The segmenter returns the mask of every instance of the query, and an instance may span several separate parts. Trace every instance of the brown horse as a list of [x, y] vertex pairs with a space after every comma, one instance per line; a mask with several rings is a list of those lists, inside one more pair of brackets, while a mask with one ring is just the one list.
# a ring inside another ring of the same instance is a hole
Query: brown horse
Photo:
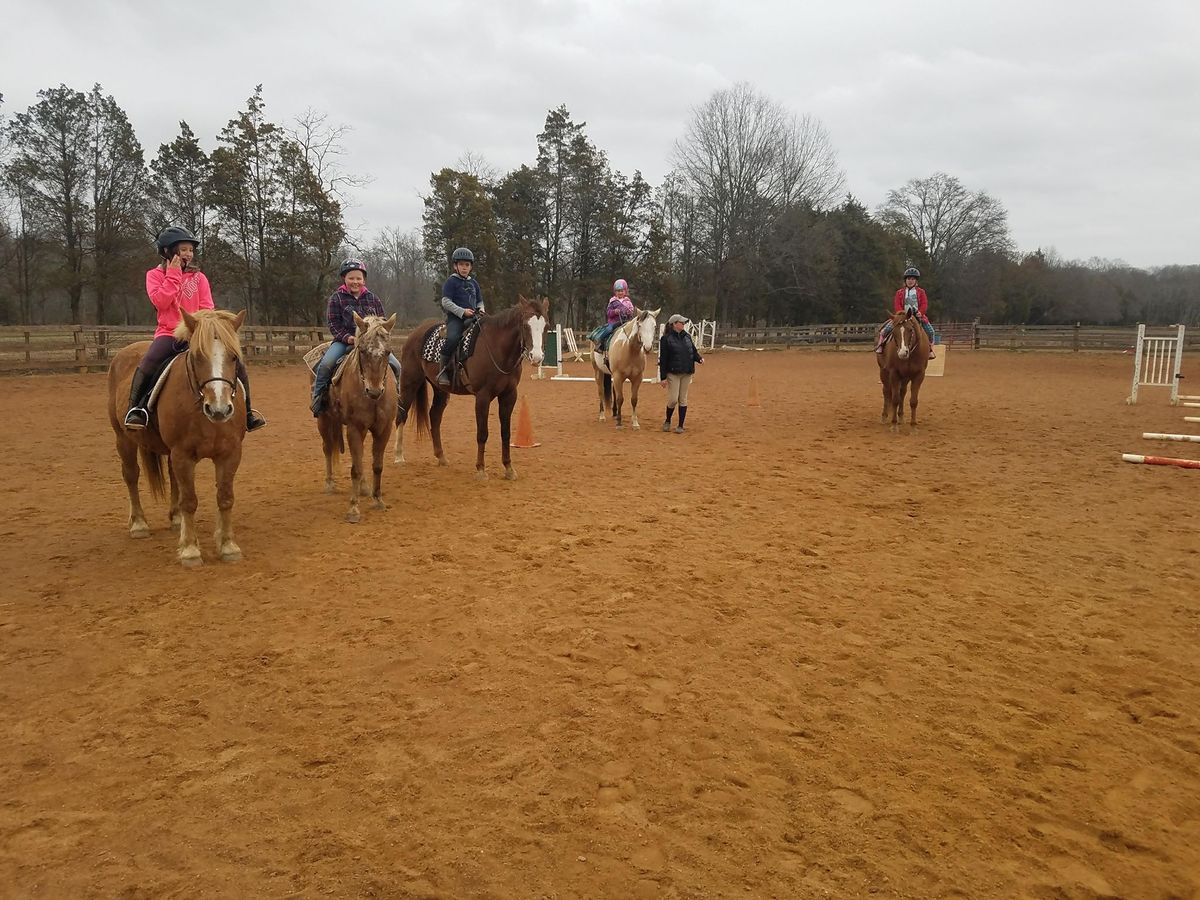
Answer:
[[139, 497], [139, 457], [154, 496], [164, 496], [163, 457], [167, 458], [170, 477], [170, 520], [179, 525], [178, 558], [185, 567], [203, 563], [193, 518], [196, 510], [195, 467], [200, 459], [212, 459], [215, 467], [218, 514], [215, 540], [221, 560], [236, 561], [243, 555], [235, 541], [232, 527], [233, 483], [240, 462], [246, 427], [245, 392], [237, 389], [235, 370], [241, 351], [237, 334], [246, 315], [217, 310], [202, 310], [193, 315], [184, 311], [175, 338], [188, 341], [189, 349], [173, 363], [159, 392], [150, 428], [129, 431], [123, 424], [132, 375], [150, 342], [142, 341], [119, 350], [108, 370], [108, 409], [129, 497], [129, 534], [135, 538], [149, 537], [150, 532]]
[[[418, 432], [431, 431], [437, 464], [447, 465], [441, 441], [441, 421], [451, 393], [475, 396], [477, 444], [476, 479], [486, 480], [484, 458], [488, 432], [488, 410], [493, 399], [497, 399], [502, 441], [502, 461], [507, 481], [517, 478], [510, 459], [511, 414], [516, 404], [524, 359], [527, 355], [535, 365], [543, 360], [543, 339], [550, 300], [519, 297], [516, 305], [495, 315], [482, 317], [471, 356], [455, 375], [451, 389], [436, 384], [440, 363], [422, 359], [422, 349], [433, 330], [441, 324], [437, 319], [424, 322], [411, 333], [401, 351], [401, 393], [394, 462], [403, 464], [403, 426], [410, 412], [415, 410]], [[429, 386], [434, 390], [431, 407], [428, 395]]]
[[[355, 312], [356, 335], [353, 347], [344, 358], [341, 377], [330, 389], [329, 403], [318, 418], [318, 430], [322, 439], [326, 468], [325, 490], [329, 494], [335, 490], [333, 470], [335, 461], [345, 449], [343, 426], [349, 441], [351, 460], [351, 490], [347, 522], [360, 522], [359, 495], [365, 496], [363, 481], [363, 451], [367, 432], [372, 435], [373, 499], [374, 509], [386, 509], [381, 490], [383, 460], [396, 415], [398, 396], [388, 363], [390, 334], [396, 322], [395, 313], [386, 320], [377, 316], [361, 317]], [[316, 374], [310, 369], [310, 383]]]
[[657, 317], [662, 307], [651, 311], [638, 310], [636, 316], [625, 323], [613, 333], [608, 346], [607, 366], [604, 353], [593, 346], [592, 364], [599, 397], [599, 422], [605, 421], [606, 404], [610, 405], [617, 430], [623, 428], [622, 411], [624, 399], [624, 382], [630, 381], [631, 427], [635, 430], [641, 429], [637, 414], [638, 398], [644, 371], [646, 355], [651, 350], [658, 335]]
[[910, 404], [910, 428], [917, 429], [917, 411], [919, 392], [925, 376], [930, 350], [929, 338], [914, 311], [910, 309], [889, 314], [892, 330], [880, 353], [876, 353], [884, 403], [880, 423], [891, 421], [892, 430], [897, 432], [903, 420], [903, 405], [906, 391], [911, 385]]

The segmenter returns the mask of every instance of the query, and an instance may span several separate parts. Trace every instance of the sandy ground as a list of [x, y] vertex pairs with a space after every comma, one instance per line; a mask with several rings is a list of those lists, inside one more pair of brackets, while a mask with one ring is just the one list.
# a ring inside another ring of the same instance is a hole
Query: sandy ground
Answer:
[[[867, 352], [713, 353], [694, 386], [687, 435], [661, 434], [662, 389], [647, 386], [640, 433], [596, 423], [591, 385], [525, 381], [539, 449], [515, 451], [520, 480], [504, 483], [493, 446], [487, 483], [474, 482], [472, 404], [455, 397], [446, 418], [449, 468], [434, 467], [429, 442], [408, 437], [409, 465], [385, 470], [388, 510], [345, 525], [346, 494], [323, 495], [321, 454], [301, 369], [255, 370], [256, 399], [272, 426], [248, 438], [235, 513], [243, 563], [213, 562], [211, 465], [203, 464], [199, 523], [207, 564], [197, 571], [177, 566], [164, 504], [151, 500], [152, 539], [132, 542], [100, 375], [3, 379], [0, 538], [0, 894], [11, 897], [315, 896], [442, 897], [1175, 897], [1200, 897], [1200, 472], [1120, 463], [1120, 451], [1187, 455], [1187, 445], [1148, 445], [1140, 432], [1185, 430], [1160, 388], [1128, 408], [1129, 357], [958, 352], [925, 388], [918, 435], [880, 427], [875, 365]], [[67, 422], [68, 445], [32, 426]], [[746, 405], [752, 373], [760, 384], [761, 409]]]

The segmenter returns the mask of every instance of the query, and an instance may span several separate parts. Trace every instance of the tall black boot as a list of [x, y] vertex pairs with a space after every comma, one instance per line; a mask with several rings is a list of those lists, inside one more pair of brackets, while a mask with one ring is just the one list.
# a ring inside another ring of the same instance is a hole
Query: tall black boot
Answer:
[[437, 382], [439, 386], [451, 387], [451, 367], [452, 353], [442, 355], [442, 367], [437, 377]]
[[250, 392], [248, 382], [248, 377], [243, 376], [243, 386], [245, 394], [246, 412], [246, 422], [247, 432], [252, 432], [267, 425], [266, 419], [259, 413], [251, 407], [251, 403]]
[[684, 433], [684, 424], [687, 412], [687, 407], [682, 405], [678, 407], [679, 414], [677, 427], [675, 429], [675, 433]]
[[674, 410], [674, 407], [668, 406], [666, 409], [665, 419], [661, 430], [668, 433], [671, 429], [671, 422]]
[[151, 377], [138, 368], [133, 372], [127, 413], [124, 419], [124, 426], [131, 430], [140, 430], [148, 427], [149, 415], [145, 407], [146, 396], [153, 385]]

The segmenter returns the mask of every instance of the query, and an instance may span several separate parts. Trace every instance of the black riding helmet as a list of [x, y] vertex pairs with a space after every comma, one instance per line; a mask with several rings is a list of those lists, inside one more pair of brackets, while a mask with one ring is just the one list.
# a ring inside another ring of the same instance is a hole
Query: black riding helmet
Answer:
[[156, 240], [157, 250], [162, 258], [169, 259], [176, 245], [182, 242], [192, 243], [198, 249], [200, 241], [191, 231], [184, 227], [178, 226], [169, 226], [160, 232]]
[[917, 268], [913, 267], [908, 267], [904, 272], [903, 277], [907, 279], [910, 277], [918, 279], [921, 277], [920, 272]]
[[460, 261], [465, 261], [474, 263], [474, 257], [472, 251], [465, 247], [459, 247], [452, 252], [452, 263], [456, 263]]
[[343, 261], [339, 268], [339, 277], [344, 277], [351, 271], [357, 270], [363, 273], [364, 279], [367, 275], [367, 270], [365, 264], [359, 260], [350, 258]]

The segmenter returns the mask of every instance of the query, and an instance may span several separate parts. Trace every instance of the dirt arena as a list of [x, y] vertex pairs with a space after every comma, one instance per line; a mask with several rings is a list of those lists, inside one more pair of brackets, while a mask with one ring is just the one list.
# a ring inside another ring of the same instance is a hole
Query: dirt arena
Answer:
[[[346, 494], [324, 495], [319, 444], [300, 369], [254, 370], [256, 400], [272, 425], [251, 437], [237, 483], [236, 527], [244, 562], [214, 562], [212, 465], [203, 463], [198, 521], [207, 564], [194, 571], [177, 565], [164, 502], [147, 500], [152, 539], [132, 542], [100, 375], [3, 379], [0, 537], [0, 894], [11, 897], [311, 896], [549, 898], [584, 897], [1200, 898], [1200, 472], [1120, 463], [1120, 451], [1200, 456], [1185, 445], [1148, 445], [1140, 432], [1187, 430], [1160, 388], [1127, 407], [1130, 357], [952, 351], [945, 378], [926, 381], [917, 435], [880, 427], [875, 366], [868, 352], [712, 353], [694, 385], [687, 435], [661, 434], [662, 389], [645, 387], [641, 432], [596, 423], [592, 385], [526, 380], [538, 449], [514, 451], [519, 481], [502, 481], [495, 421], [487, 483], [473, 481], [473, 407], [455, 397], [446, 418], [447, 469], [434, 466], [429, 442], [408, 438], [409, 465], [385, 470], [387, 510], [346, 525]], [[67, 422], [67, 452], [31, 423]], [[761, 408], [747, 406], [751, 374], [761, 387]]]

